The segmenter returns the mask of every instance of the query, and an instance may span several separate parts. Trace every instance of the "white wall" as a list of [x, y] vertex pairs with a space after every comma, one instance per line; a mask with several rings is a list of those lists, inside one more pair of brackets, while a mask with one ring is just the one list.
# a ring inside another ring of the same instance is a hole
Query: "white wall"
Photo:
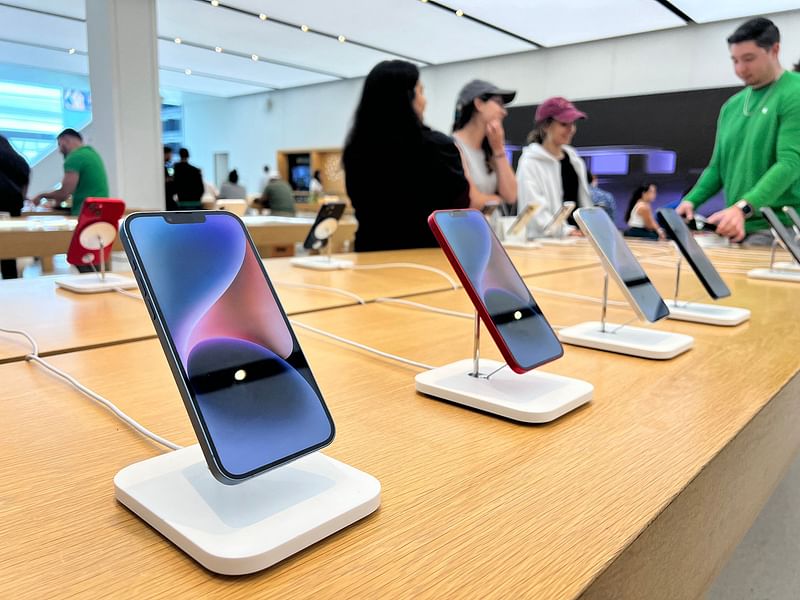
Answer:
[[[515, 104], [532, 104], [554, 95], [561, 95], [574, 100], [602, 98], [740, 85], [732, 70], [725, 40], [744, 19], [731, 21], [687, 27], [508, 56], [426, 68], [421, 74], [428, 101], [425, 121], [434, 128], [449, 132], [457, 91], [471, 78], [484, 78], [500, 86], [519, 90]], [[188, 99], [185, 105], [185, 143], [192, 153], [192, 161], [203, 169], [206, 178], [213, 178], [213, 152], [229, 152], [231, 168], [237, 168], [248, 191], [255, 191], [263, 164], [275, 165], [276, 150], [281, 149], [342, 146], [359, 96], [363, 80], [356, 79], [224, 100]], [[800, 10], [770, 16], [783, 34], [782, 53], [784, 66], [789, 68], [800, 59], [800, 31], [800, 14]]]

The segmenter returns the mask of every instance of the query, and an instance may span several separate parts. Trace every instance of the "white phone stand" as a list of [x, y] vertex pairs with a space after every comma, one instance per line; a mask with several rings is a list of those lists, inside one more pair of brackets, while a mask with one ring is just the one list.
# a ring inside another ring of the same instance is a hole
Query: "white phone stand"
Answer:
[[[330, 271], [335, 270], [348, 269], [353, 267], [353, 261], [341, 259], [334, 259], [332, 256], [332, 245], [327, 242], [326, 255], [295, 257], [290, 260], [290, 264], [296, 267], [315, 270]], [[338, 220], [331, 217], [324, 219], [314, 227], [314, 235], [320, 243], [325, 243], [335, 232], [338, 228]]]
[[676, 270], [676, 277], [674, 295], [673, 299], [665, 301], [670, 311], [668, 318], [678, 320], [721, 326], [736, 326], [750, 319], [751, 313], [748, 309], [710, 304], [703, 304], [690, 301], [678, 301], [680, 284], [682, 257], [679, 252]]
[[790, 263], [790, 269], [783, 268], [786, 263], [775, 263], [775, 254], [778, 244], [777, 237], [773, 229], [774, 238], [771, 249], [770, 263], [769, 268], [758, 268], [748, 271], [747, 276], [750, 278], [768, 280], [793, 282], [800, 283], [800, 267], [795, 263]]
[[530, 240], [513, 240], [507, 239], [501, 243], [505, 248], [514, 249], [531, 249], [540, 248], [542, 244], [538, 241]]
[[664, 360], [672, 358], [692, 348], [694, 340], [691, 336], [668, 332], [619, 324], [609, 323], [605, 320], [607, 309], [608, 285], [608, 274], [605, 272], [601, 321], [586, 322], [561, 329], [557, 333], [559, 338], [563, 343], [649, 359]]
[[474, 355], [472, 359], [466, 359], [418, 374], [415, 378], [416, 390], [421, 393], [525, 423], [544, 423], [549, 422], [590, 401], [593, 395], [593, 385], [581, 380], [532, 370], [524, 374], [518, 374], [505, 367], [504, 363], [491, 360], [480, 361], [479, 352], [480, 321], [476, 312], [474, 332]]
[[[96, 222], [84, 228], [79, 235], [80, 246], [88, 250], [99, 251], [100, 258], [100, 272], [65, 276], [55, 280], [56, 285], [63, 288], [76, 293], [95, 293], [113, 291], [117, 289], [130, 289], [138, 287], [134, 279], [114, 274], [107, 274], [103, 257], [104, 249], [113, 243], [116, 236], [116, 229], [112, 224], [105, 222]], [[88, 253], [83, 257], [86, 264], [91, 264], [94, 259], [94, 254]]]
[[114, 479], [116, 499], [123, 504], [207, 569], [224, 575], [241, 575], [262, 570], [329, 536], [374, 512], [380, 504], [380, 484], [377, 479], [350, 466], [317, 452], [236, 485], [224, 485], [212, 477], [199, 446], [194, 445], [133, 464], [119, 471]]
[[569, 246], [577, 244], [580, 238], [576, 236], [567, 236], [563, 237], [552, 238], [546, 237], [536, 238], [536, 242], [542, 245], [550, 245]]

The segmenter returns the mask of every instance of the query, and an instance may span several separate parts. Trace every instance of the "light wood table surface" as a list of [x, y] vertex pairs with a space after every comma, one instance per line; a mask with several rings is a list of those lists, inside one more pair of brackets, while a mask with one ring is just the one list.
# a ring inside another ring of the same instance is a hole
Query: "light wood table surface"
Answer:
[[[325, 452], [377, 477], [383, 485], [382, 508], [367, 519], [263, 573], [237, 579], [210, 575], [113, 500], [112, 478], [119, 468], [158, 453], [155, 447], [37, 367], [22, 362], [0, 366], [6, 391], [0, 414], [6, 430], [0, 482], [0, 587], [13, 597], [83, 594], [147, 597], [295, 597], [684, 598], [699, 597], [754, 518], [800, 443], [796, 342], [800, 337], [800, 322], [795, 318], [798, 290], [790, 284], [757, 282], [734, 276], [731, 304], [752, 308], [753, 320], [733, 330], [664, 320], [654, 327], [694, 334], [696, 348], [671, 361], [651, 361], [566, 346], [563, 358], [541, 369], [594, 382], [594, 402], [546, 426], [525, 426], [415, 394], [413, 378], [417, 370], [296, 329], [337, 424], [338, 438]], [[192, 443], [193, 435], [156, 340], [53, 356], [51, 361], [118, 403], [147, 426], [178, 443]], [[471, 349], [471, 321], [379, 303], [298, 315], [293, 319], [435, 366], [467, 357]], [[602, 283], [598, 268], [535, 277], [535, 283], [593, 295]], [[538, 295], [551, 322], [565, 324], [595, 317], [598, 306]], [[457, 309], [465, 307], [461, 290], [427, 294], [421, 298]], [[648, 269], [657, 284], [671, 277], [668, 268]], [[499, 356], [484, 334], [483, 356]]]

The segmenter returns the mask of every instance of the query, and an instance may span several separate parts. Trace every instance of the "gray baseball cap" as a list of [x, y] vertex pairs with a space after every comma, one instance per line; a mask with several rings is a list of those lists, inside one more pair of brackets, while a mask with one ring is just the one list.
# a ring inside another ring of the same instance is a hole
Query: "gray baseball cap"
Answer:
[[460, 109], [472, 102], [476, 98], [483, 96], [500, 96], [505, 104], [512, 102], [516, 95], [516, 91], [501, 89], [489, 82], [475, 79], [471, 81], [464, 86], [459, 93], [457, 103], [457, 109]]

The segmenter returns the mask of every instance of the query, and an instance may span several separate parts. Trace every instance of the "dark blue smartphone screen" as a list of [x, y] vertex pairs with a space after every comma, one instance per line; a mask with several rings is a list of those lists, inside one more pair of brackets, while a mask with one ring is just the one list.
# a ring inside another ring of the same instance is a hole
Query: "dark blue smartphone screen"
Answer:
[[465, 211], [446, 211], [435, 213], [436, 223], [468, 279], [474, 292], [479, 297], [511, 354], [521, 367], [529, 369], [559, 357], [563, 352], [561, 345], [518, 272], [490, 228], [484, 216], [479, 211], [469, 210]]
[[229, 215], [211, 213], [200, 217], [201, 222], [168, 221], [161, 215], [134, 216], [129, 224], [130, 240], [139, 258], [142, 275], [149, 281], [155, 307], [165, 323], [168, 336], [212, 448], [222, 468], [232, 477], [243, 477], [330, 442], [334, 432], [333, 424], [306, 360], [287, 323], [239, 220]]

